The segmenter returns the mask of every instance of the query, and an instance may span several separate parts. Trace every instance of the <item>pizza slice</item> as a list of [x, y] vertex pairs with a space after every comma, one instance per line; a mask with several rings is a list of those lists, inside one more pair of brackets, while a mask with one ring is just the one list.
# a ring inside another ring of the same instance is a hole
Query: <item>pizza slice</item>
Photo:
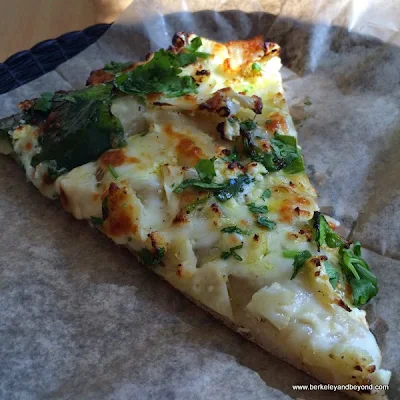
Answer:
[[[27, 178], [46, 196], [60, 199], [63, 207], [78, 219], [85, 219], [119, 245], [126, 246], [143, 263], [196, 303], [233, 329], [279, 357], [324, 382], [336, 384], [375, 385], [388, 383], [391, 373], [381, 368], [381, 353], [365, 319], [365, 311], [358, 308], [377, 294], [377, 281], [361, 254], [361, 244], [347, 242], [335, 231], [338, 222], [319, 212], [315, 192], [307, 177], [295, 129], [284, 98], [280, 73], [279, 45], [263, 42], [261, 37], [221, 44], [190, 34], [178, 33], [168, 50], [160, 50], [138, 63], [112, 63], [90, 75], [87, 88], [69, 92], [43, 93], [40, 98], [21, 102], [20, 113], [0, 121], [1, 151], [15, 158], [25, 169]], [[374, 399], [385, 397], [384, 391], [367, 388], [362, 392], [352, 391], [351, 395]]]

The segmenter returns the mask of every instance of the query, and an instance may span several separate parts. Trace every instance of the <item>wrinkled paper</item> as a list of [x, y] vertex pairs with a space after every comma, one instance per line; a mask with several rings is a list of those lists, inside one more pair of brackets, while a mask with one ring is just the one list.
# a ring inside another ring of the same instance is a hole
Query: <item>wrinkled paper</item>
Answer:
[[[295, 392], [292, 384], [318, 383], [313, 379], [279, 360], [220, 324], [135, 261], [128, 251], [117, 247], [100, 233], [64, 212], [58, 203], [42, 197], [32, 185], [26, 184], [23, 171], [9, 158], [0, 156], [0, 339], [0, 399], [176, 399], [342, 399], [345, 395], [332, 392]], [[0, 97], [0, 117], [15, 113], [18, 101], [38, 96], [42, 91], [67, 90], [83, 86], [91, 70], [101, 68], [107, 61], [141, 60], [148, 51], [168, 46], [174, 31], [187, 30], [217, 40], [243, 39], [259, 34], [282, 45], [283, 73], [287, 101], [297, 127], [309, 175], [320, 196], [319, 204], [324, 212], [339, 220], [346, 237], [360, 240], [365, 248], [364, 255], [372, 266], [380, 285], [378, 296], [367, 307], [369, 322], [383, 353], [383, 367], [393, 371], [389, 394], [391, 399], [400, 399], [400, 352], [398, 327], [400, 323], [400, 134], [400, 36], [399, 32], [400, 10], [398, 1], [364, 1], [282, 0], [238, 2], [210, 0], [206, 2], [138, 0], [134, 2], [98, 42], [45, 76]]]

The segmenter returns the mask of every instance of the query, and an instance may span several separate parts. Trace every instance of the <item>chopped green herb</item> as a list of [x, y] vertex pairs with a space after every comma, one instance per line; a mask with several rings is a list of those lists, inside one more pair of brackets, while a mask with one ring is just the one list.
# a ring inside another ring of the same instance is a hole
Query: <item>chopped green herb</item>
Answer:
[[377, 280], [375, 276], [370, 270], [369, 266], [365, 260], [361, 256], [361, 246], [359, 242], [355, 242], [353, 246], [353, 250], [351, 250], [342, 246], [339, 251], [340, 259], [340, 264], [347, 279], [352, 289], [353, 302], [355, 306], [366, 304], [370, 299], [376, 295], [378, 291]]
[[103, 220], [103, 219], [99, 217], [92, 216], [91, 215], [90, 220], [94, 225], [102, 225], [104, 221]]
[[312, 220], [315, 231], [315, 238], [317, 245], [318, 251], [320, 251], [320, 247], [326, 244], [329, 248], [336, 248], [341, 246], [344, 244], [344, 240], [330, 227], [325, 218], [319, 211], [315, 211], [314, 215]]
[[201, 46], [201, 39], [196, 38], [184, 49], [187, 51], [176, 54], [162, 49], [154, 53], [153, 58], [148, 62], [128, 72], [117, 75], [114, 81], [114, 85], [120, 90], [125, 93], [132, 94], [142, 97], [151, 93], [162, 93], [167, 97], [178, 97], [187, 94], [197, 92], [197, 87], [195, 82], [189, 75], [180, 76], [181, 68], [194, 62], [199, 58], [207, 58], [210, 54], [195, 51]]
[[264, 216], [260, 216], [260, 214], [257, 218], [257, 224], [263, 227], [265, 227], [271, 230], [275, 228], [276, 224], [276, 222], [270, 220], [266, 217]]
[[226, 233], [230, 233], [228, 234], [235, 233], [245, 235], [250, 235], [251, 233], [251, 231], [249, 230], [243, 230], [240, 228], [236, 226], [229, 226], [222, 229], [221, 232]]
[[262, 70], [262, 66], [259, 63], [255, 62], [252, 65], [252, 70], [258, 72], [260, 72]]
[[236, 161], [238, 158], [238, 156], [236, 148], [234, 148], [230, 153], [230, 154], [224, 157], [222, 157], [222, 161], [223, 160], [227, 162], [229, 162]]
[[[97, 159], [102, 154], [111, 148], [120, 147], [126, 144], [123, 128], [119, 120], [110, 112], [113, 86], [109, 84], [100, 84], [64, 94], [60, 93], [54, 94], [48, 120], [52, 122], [44, 123], [43, 131], [39, 137], [40, 152], [33, 157], [31, 163], [33, 167], [45, 162], [51, 166], [53, 176], [57, 176], [76, 167]], [[30, 110], [31, 114], [36, 112]], [[70, 101], [71, 97], [75, 101]]]
[[200, 159], [197, 163], [195, 167], [200, 179], [201, 180], [205, 182], [210, 183], [212, 180], [216, 175], [214, 164], [214, 160], [202, 159]]
[[222, 184], [210, 182], [204, 182], [200, 180], [194, 179], [187, 179], [189, 180], [185, 180], [172, 191], [175, 193], [181, 193], [181, 192], [189, 187], [194, 187], [200, 189], [217, 190], [222, 189], [226, 187], [226, 184]]
[[228, 200], [244, 190], [244, 186], [250, 183], [252, 181], [248, 175], [242, 175], [234, 179], [229, 179], [223, 188], [218, 190], [214, 194], [219, 201], [224, 202]]
[[247, 206], [249, 209], [249, 211], [255, 214], [263, 214], [268, 212], [268, 207], [265, 205], [258, 206], [254, 203], [251, 203], [247, 204]]
[[109, 164], [108, 167], [109, 172], [110, 172], [115, 179], [119, 179], [119, 177], [113, 166]]
[[132, 65], [132, 62], [116, 62], [112, 61], [108, 64], [106, 64], [103, 68], [104, 71], [114, 74], [116, 74], [120, 72], [131, 65]]
[[188, 204], [185, 208], [186, 211], [191, 212], [195, 211], [199, 206], [205, 203], [206, 203], [209, 198], [209, 196], [205, 196], [197, 199], [192, 203]]
[[266, 189], [262, 194], [260, 198], [263, 200], [267, 199], [265, 198], [269, 198], [271, 197], [271, 193], [270, 189]]
[[185, 47], [185, 50], [194, 58], [190, 60], [189, 64], [195, 62], [197, 58], [207, 59], [210, 55], [209, 53], [201, 52], [196, 51], [202, 46], [202, 42], [200, 37], [195, 37], [190, 43], [189, 45]]
[[141, 260], [142, 263], [146, 266], [154, 266], [162, 263], [162, 258], [164, 257], [165, 253], [165, 249], [161, 247], [162, 248], [158, 248], [154, 250], [156, 251], [151, 251], [146, 248], [144, 248], [140, 251], [139, 256]]
[[301, 251], [295, 250], [283, 250], [282, 255], [285, 258], [294, 258], [301, 253]]
[[47, 113], [51, 110], [52, 107], [53, 93], [47, 92], [43, 92], [37, 100], [36, 98], [33, 108], [36, 111]]
[[294, 270], [292, 275], [290, 279], [292, 279], [291, 280], [295, 278], [300, 270], [304, 265], [306, 261], [312, 257], [312, 254], [307, 250], [306, 250], [295, 256], [294, 260], [293, 265]]
[[349, 283], [352, 289], [352, 294], [353, 302], [356, 306], [365, 304], [372, 298], [377, 295], [378, 290], [377, 286], [370, 281], [366, 279], [362, 278], [358, 280], [356, 278], [352, 278]]
[[249, 120], [247, 120], [240, 122], [240, 128], [241, 130], [246, 132], [250, 132], [255, 129], [256, 129], [257, 125], [253, 120], [247, 119]]
[[335, 289], [338, 283], [339, 279], [339, 272], [337, 268], [329, 262], [325, 261], [324, 263], [326, 272], [328, 276], [331, 286]]
[[256, 138], [254, 132], [257, 126], [255, 122], [251, 120], [248, 120], [241, 122], [240, 126], [244, 147], [246, 151], [250, 156], [252, 160], [262, 163], [269, 172], [277, 171], [283, 169], [287, 174], [292, 174], [304, 171], [304, 165], [300, 150], [297, 147], [296, 139], [292, 136], [275, 134], [274, 138], [270, 140], [272, 151], [267, 152], [257, 145], [255, 140]]
[[233, 256], [236, 260], [241, 261], [243, 260], [241, 256], [235, 252], [238, 250], [242, 248], [243, 246], [243, 244], [240, 245], [236, 246], [229, 249], [229, 251], [222, 252], [221, 254], [221, 258], [223, 259], [227, 259]]

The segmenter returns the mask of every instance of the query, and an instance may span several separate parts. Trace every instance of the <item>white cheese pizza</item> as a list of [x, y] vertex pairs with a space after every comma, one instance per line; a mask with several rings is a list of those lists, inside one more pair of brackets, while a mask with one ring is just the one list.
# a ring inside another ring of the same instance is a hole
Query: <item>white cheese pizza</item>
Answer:
[[[295, 129], [283, 93], [278, 45], [264, 42], [261, 37], [221, 44], [191, 34], [177, 33], [169, 49], [150, 54], [143, 63], [111, 63], [90, 75], [87, 88], [69, 92], [43, 93], [40, 98], [21, 102], [20, 113], [0, 121], [1, 151], [14, 157], [25, 169], [27, 178], [47, 197], [59, 198], [64, 208], [78, 219], [86, 219], [116, 243], [127, 247], [143, 263], [196, 303], [235, 330], [267, 350], [320, 380], [331, 384], [377, 385], [389, 383], [390, 372], [381, 368], [381, 353], [361, 309], [378, 291], [376, 278], [361, 255], [359, 242], [349, 243], [336, 232], [337, 222], [319, 212], [315, 192], [307, 176]], [[386, 398], [383, 390], [367, 389], [350, 395], [371, 399]]]

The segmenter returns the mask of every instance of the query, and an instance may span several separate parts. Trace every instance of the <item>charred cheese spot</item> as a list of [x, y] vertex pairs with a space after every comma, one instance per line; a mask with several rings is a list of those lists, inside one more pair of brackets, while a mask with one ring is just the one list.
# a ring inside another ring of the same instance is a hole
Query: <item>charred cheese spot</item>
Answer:
[[286, 133], [288, 132], [288, 128], [285, 117], [279, 113], [274, 113], [269, 115], [266, 121], [264, 126], [266, 130], [270, 133], [279, 132]]
[[243, 63], [248, 63], [260, 58], [264, 56], [265, 52], [265, 48], [264, 43], [262, 36], [258, 36], [251, 39], [247, 40], [232, 41], [225, 44], [229, 54], [233, 57], [237, 57], [239, 52], [242, 62]]
[[181, 224], [185, 223], [189, 221], [187, 215], [185, 211], [180, 211], [175, 217], [172, 223], [175, 225]]
[[108, 210], [108, 215], [103, 224], [103, 230], [108, 236], [117, 237], [137, 233], [137, 226], [133, 220], [134, 211], [131, 200], [131, 194], [129, 191], [128, 187], [124, 186], [120, 187], [111, 182], [108, 192], [102, 195], [104, 200], [105, 195], [108, 196], [107, 206]]
[[299, 204], [302, 205], [310, 205], [310, 201], [308, 199], [298, 196], [288, 199], [283, 199], [281, 207], [277, 210], [280, 216], [280, 222], [291, 223], [295, 217], [303, 216], [304, 217], [311, 217], [311, 211], [300, 208]]
[[177, 155], [179, 165], [192, 166], [195, 166], [199, 159], [206, 157], [201, 148], [197, 146], [193, 139], [184, 135], [184, 133], [179, 133], [174, 130], [170, 124], [165, 124], [163, 130], [165, 134], [168, 138], [172, 139], [172, 146], [174, 144]]
[[106, 167], [110, 165], [114, 167], [120, 166], [126, 164], [130, 164], [139, 163], [140, 161], [138, 158], [134, 157], [130, 157], [126, 155], [126, 151], [128, 151], [124, 148], [118, 148], [120, 149], [110, 150], [108, 151], [101, 156], [99, 160], [102, 166]]

